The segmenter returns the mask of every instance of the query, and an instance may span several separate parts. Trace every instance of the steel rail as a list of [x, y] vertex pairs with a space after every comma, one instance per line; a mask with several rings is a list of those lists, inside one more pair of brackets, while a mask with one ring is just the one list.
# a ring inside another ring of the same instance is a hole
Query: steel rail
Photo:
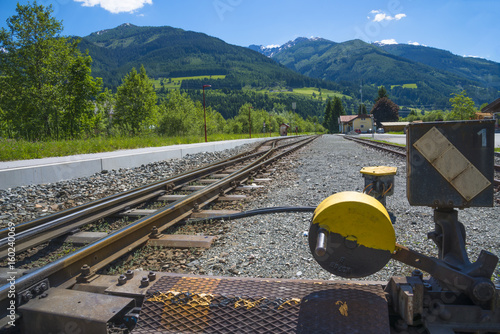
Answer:
[[[80, 273], [81, 267], [85, 264], [89, 266], [92, 272], [98, 271], [110, 263], [141, 245], [146, 243], [153, 228], [156, 227], [160, 232], [170, 227], [191, 214], [196, 207], [201, 207], [215, 200], [221, 195], [230, 191], [249, 178], [252, 173], [313, 141], [316, 137], [303, 139], [293, 147], [281, 153], [271, 156], [277, 149], [273, 148], [253, 162], [215, 183], [167, 206], [151, 215], [143, 218], [113, 233], [108, 236], [82, 248], [67, 256], [23, 276], [16, 280], [16, 288], [18, 292], [28, 288], [44, 279], [48, 279], [51, 287], [69, 287], [76, 282], [76, 278]], [[0, 302], [3, 312], [7, 311], [9, 301], [8, 296], [11, 283], [0, 286]]]
[[[16, 225], [16, 231], [19, 232], [29, 229], [33, 226], [38, 225], [51, 220], [64, 216], [71, 214], [76, 211], [91, 206], [95, 205], [102, 202], [108, 201], [114, 198], [122, 196], [151, 186], [156, 184], [160, 184], [169, 179], [165, 179], [140, 187], [132, 189], [97, 200], [75, 207], [60, 211], [49, 216], [44, 217], [33, 220]], [[203, 169], [222, 162], [229, 161], [242, 157], [249, 154], [257, 152], [259, 148], [265, 145], [266, 143], [276, 141], [272, 140], [261, 143], [255, 148], [248, 152], [244, 152], [234, 156], [221, 161], [219, 161], [207, 166], [198, 168], [193, 170], [189, 172], [182, 173], [175, 176], [180, 176], [194, 171]], [[0, 239], [4, 238], [8, 234], [9, 230], [5, 228], [0, 230]]]
[[[273, 147], [276, 143], [276, 139], [267, 141], [250, 152], [258, 152], [252, 153], [245, 152], [224, 160], [147, 185], [117, 194], [76, 207], [59, 212], [55, 214], [24, 223], [16, 225], [15, 248], [17, 253], [68, 233], [76, 228], [124, 210], [125, 208], [135, 206], [152, 198], [160, 196], [168, 190], [174, 190], [187, 183], [222, 170], [228, 166], [265, 154], [257, 151], [265, 144], [270, 142]], [[0, 231], [0, 259], [7, 257], [9, 248], [9, 228], [5, 228]]]
[[[362, 140], [357, 138], [353, 138], [349, 136], [344, 136], [344, 138], [354, 141], [361, 144], [373, 147], [377, 149], [382, 149], [385, 151], [401, 156], [406, 156], [406, 152], [390, 149], [386, 147], [380, 146], [383, 145], [387, 145], [384, 143], [380, 143], [374, 144], [377, 142], [371, 142], [367, 140]], [[405, 149], [405, 147], [395, 146], [397, 145], [392, 145], [390, 146], [398, 147], [401, 149]]]
[[[344, 136], [344, 138], [354, 141], [361, 144], [373, 147], [377, 149], [381, 149], [388, 152], [398, 155], [406, 157], [406, 152], [403, 152], [387, 148], [382, 146], [383, 145], [402, 148], [400, 149], [406, 148], [406, 146], [399, 146], [388, 143], [384, 143], [372, 142], [368, 140], [364, 140], [348, 136]], [[493, 182], [494, 186], [500, 186], [500, 180], [498, 179], [494, 179]], [[494, 165], [494, 168], [496, 171], [500, 171], [500, 165]]]

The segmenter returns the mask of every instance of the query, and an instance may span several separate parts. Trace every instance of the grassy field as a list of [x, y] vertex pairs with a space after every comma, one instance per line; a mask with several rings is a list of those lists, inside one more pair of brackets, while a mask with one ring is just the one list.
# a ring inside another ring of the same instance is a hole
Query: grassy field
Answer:
[[[23, 160], [83, 154], [106, 152], [127, 149], [132, 149], [150, 147], [156, 147], [183, 144], [188, 144], [204, 142], [204, 136], [176, 137], [162, 137], [154, 135], [149, 136], [135, 137], [92, 138], [83, 140], [36, 142], [31, 142], [20, 140], [0, 139], [0, 161]], [[249, 138], [249, 134], [217, 134], [208, 136], [209, 142], [218, 141], [240, 139], [245, 139]], [[275, 136], [279, 136], [279, 133], [257, 134], [252, 133], [252, 138], [259, 138]]]
[[[417, 84], [413, 83], [409, 84], [405, 84], [401, 86], [404, 88], [411, 89], [416, 89], [418, 88]], [[398, 87], [402, 85], [391, 85], [391, 89], [395, 88], [393, 87]]]
[[168, 89], [179, 89], [183, 80], [189, 80], [193, 79], [197, 80], [206, 79], [223, 79], [227, 76], [223, 75], [206, 75], [202, 76], [181, 77], [169, 78], [164, 78], [152, 79], [153, 84], [155, 85], [155, 89], [157, 90], [161, 89], [161, 82], [163, 79], [164, 83], [164, 87]]
[[312, 87], [305, 87], [303, 88], [294, 88], [293, 91], [289, 91], [283, 88], [277, 88], [274, 90], [268, 91], [270, 90], [262, 90], [256, 91], [260, 93], [279, 94], [279, 93], [286, 94], [298, 95], [313, 98], [317, 100], [321, 98], [325, 101], [328, 97], [332, 98], [336, 96], [340, 98], [352, 99], [352, 97], [343, 94], [338, 92], [325, 89], [321, 89], [321, 93], [318, 88]]

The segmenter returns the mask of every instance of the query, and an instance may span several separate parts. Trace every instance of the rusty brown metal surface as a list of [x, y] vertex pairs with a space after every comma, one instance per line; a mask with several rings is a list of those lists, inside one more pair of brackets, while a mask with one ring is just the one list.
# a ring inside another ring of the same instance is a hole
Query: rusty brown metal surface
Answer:
[[192, 212], [191, 218], [210, 218], [225, 215], [240, 213], [242, 211], [232, 210], [201, 210], [196, 212]]
[[176, 234], [172, 235], [165, 235], [157, 239], [152, 239], [148, 240], [148, 245], [155, 247], [162, 247], [185, 248], [197, 247], [202, 248], [209, 248], [215, 239], [215, 236], [197, 235], [181, 235]]
[[390, 333], [387, 303], [381, 285], [342, 284], [325, 281], [296, 281], [292, 280], [282, 281], [276, 280], [162, 276], [147, 292], [138, 323], [132, 334], [161, 333], [319, 333]]
[[21, 322], [22, 332], [33, 334], [62, 333], [105, 333], [107, 328], [107, 323], [116, 317], [124, 316], [120, 313], [127, 307], [132, 307], [136, 304], [132, 298], [128, 298], [63, 289], [54, 288], [47, 291], [44, 298], [34, 299], [19, 308], [22, 315]]

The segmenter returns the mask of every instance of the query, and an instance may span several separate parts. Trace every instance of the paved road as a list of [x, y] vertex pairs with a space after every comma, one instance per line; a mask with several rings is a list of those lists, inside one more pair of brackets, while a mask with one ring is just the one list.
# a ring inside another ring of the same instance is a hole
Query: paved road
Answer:
[[[377, 140], [381, 140], [391, 142], [398, 144], [406, 144], [406, 135], [390, 134], [381, 134], [375, 133], [377, 134], [373, 134], [376, 141]], [[495, 147], [498, 148], [500, 147], [500, 133], [495, 133]], [[361, 133], [360, 137], [367, 137], [371, 138], [372, 134], [362, 134]]]

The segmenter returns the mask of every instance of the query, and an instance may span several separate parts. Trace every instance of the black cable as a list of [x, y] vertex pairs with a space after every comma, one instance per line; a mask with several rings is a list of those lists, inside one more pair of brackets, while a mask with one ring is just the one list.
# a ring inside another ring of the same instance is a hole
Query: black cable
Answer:
[[268, 208], [263, 208], [252, 210], [242, 212], [238, 213], [212, 217], [188, 219], [187, 222], [200, 222], [214, 220], [221, 220], [223, 219], [232, 220], [244, 218], [257, 215], [268, 214], [280, 213], [287, 212], [313, 212], [317, 207], [272, 207]]

